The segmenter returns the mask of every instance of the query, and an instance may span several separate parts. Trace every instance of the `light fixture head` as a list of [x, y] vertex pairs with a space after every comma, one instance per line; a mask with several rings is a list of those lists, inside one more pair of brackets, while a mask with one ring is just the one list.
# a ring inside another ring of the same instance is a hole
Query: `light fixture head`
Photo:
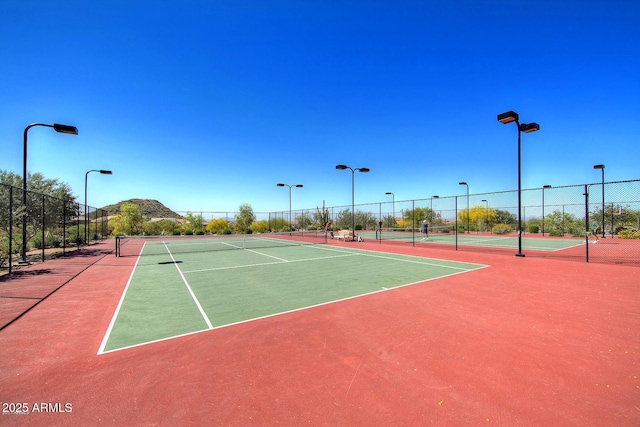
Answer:
[[297, 188], [301, 188], [304, 186], [301, 184], [296, 184], [295, 187]]
[[520, 131], [524, 133], [529, 133], [534, 132], [539, 130], [540, 128], [539, 124], [535, 123], [530, 123], [526, 124], [520, 124]]
[[594, 165], [593, 168], [596, 169], [604, 169], [605, 167], [605, 165], [603, 164], [596, 164], [598, 165]]
[[336, 169], [339, 170], [344, 170], [348, 168], [348, 166], [340, 164], [338, 165], [336, 165]]
[[112, 175], [112, 171], [108, 170], [99, 170], [100, 174]]
[[465, 182], [460, 182], [459, 185], [463, 185], [467, 186], [468, 184]]
[[53, 129], [57, 132], [68, 134], [72, 134], [77, 135], [78, 131], [76, 127], [74, 126], [67, 125], [61, 124], [53, 124]]
[[497, 116], [498, 121], [504, 124], [519, 120], [519, 114], [513, 111], [508, 111]]
[[367, 173], [371, 170], [368, 168], [359, 168], [357, 169], [359, 172], [366, 173]]
[[287, 184], [282, 183], [278, 183], [277, 186], [279, 187], [283, 187]]
[[384, 194], [389, 195], [393, 195], [393, 193], [391, 192], [387, 192]]

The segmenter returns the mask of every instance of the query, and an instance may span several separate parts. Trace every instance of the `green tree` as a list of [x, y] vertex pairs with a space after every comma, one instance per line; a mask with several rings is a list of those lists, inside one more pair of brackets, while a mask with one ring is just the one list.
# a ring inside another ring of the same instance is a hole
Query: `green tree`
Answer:
[[113, 229], [112, 233], [116, 235], [139, 235], [144, 228], [144, 219], [140, 212], [137, 205], [130, 203], [124, 203], [121, 207], [121, 213], [113, 216], [112, 220], [109, 222], [113, 224]]
[[311, 217], [308, 212], [304, 211], [299, 214], [295, 216], [296, 225], [298, 229], [302, 229], [304, 230], [308, 229], [313, 222], [312, 218]]
[[434, 212], [429, 208], [424, 208], [418, 207], [413, 210], [404, 210], [403, 223], [408, 227], [419, 227], [423, 220], [427, 220], [427, 222], [432, 223], [435, 217]]
[[[74, 204], [74, 198], [69, 185], [56, 179], [47, 179], [41, 173], [28, 174], [28, 191], [26, 195], [26, 206], [22, 200], [22, 189], [23, 181], [21, 176], [5, 170], [0, 170], [0, 183], [5, 185], [0, 186], [0, 212], [9, 212], [9, 194], [11, 190], [13, 205], [13, 238], [12, 247], [16, 248], [22, 244], [22, 230], [25, 225], [28, 245], [32, 245], [31, 239], [37, 235], [41, 245], [45, 243], [41, 241], [42, 231], [52, 237], [48, 240], [53, 244], [58, 244], [65, 237], [61, 235], [61, 224], [66, 221], [67, 225], [72, 222], [72, 218], [78, 214]], [[0, 220], [0, 228], [4, 240], [8, 239], [9, 220], [8, 216], [1, 215]]]
[[511, 213], [507, 211], [497, 209], [494, 211], [495, 217], [495, 224], [506, 224], [514, 226], [517, 226], [517, 218], [516, 214]]
[[338, 213], [336, 217], [334, 222], [333, 229], [339, 230], [344, 229], [352, 229], [352, 218], [350, 209], [346, 208]]
[[172, 235], [175, 233], [180, 231], [180, 227], [174, 220], [168, 219], [164, 219], [157, 221], [151, 221], [145, 222], [143, 227], [145, 235], [155, 236]]
[[252, 208], [249, 204], [245, 203], [240, 205], [233, 227], [234, 233], [239, 234], [244, 234], [252, 232], [250, 226], [255, 220], [255, 215]]
[[184, 230], [186, 234], [196, 234], [204, 231], [204, 221], [202, 215], [194, 215], [190, 212], [186, 212], [188, 213], [184, 216], [184, 223], [183, 221]]

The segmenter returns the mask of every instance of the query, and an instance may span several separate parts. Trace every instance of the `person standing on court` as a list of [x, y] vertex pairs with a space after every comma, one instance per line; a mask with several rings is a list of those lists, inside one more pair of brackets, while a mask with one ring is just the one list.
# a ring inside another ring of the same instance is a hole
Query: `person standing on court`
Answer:
[[598, 243], [599, 238], [598, 237], [598, 233], [600, 229], [600, 225], [599, 224], [595, 218], [592, 221], [590, 225], [591, 235], [595, 239], [593, 242], [594, 244]]
[[423, 220], [421, 227], [422, 240], [428, 240], [428, 225], [426, 221], [427, 220]]

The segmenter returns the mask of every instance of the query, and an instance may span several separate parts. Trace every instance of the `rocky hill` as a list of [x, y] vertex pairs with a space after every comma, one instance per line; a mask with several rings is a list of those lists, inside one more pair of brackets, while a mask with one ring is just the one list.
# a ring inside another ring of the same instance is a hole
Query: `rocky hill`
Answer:
[[183, 217], [182, 216], [169, 209], [157, 200], [145, 199], [130, 199], [103, 207], [102, 209], [107, 211], [111, 215], [121, 213], [121, 206], [126, 203], [129, 203], [137, 205], [141, 214], [145, 216], [147, 220], [154, 218], [174, 218], [178, 219]]

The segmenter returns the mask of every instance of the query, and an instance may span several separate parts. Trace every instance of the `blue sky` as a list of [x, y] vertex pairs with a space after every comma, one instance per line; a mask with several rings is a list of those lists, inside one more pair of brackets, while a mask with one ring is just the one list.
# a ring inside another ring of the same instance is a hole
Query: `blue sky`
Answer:
[[497, 123], [496, 114], [515, 109], [523, 122], [538, 122], [542, 130], [522, 136], [522, 188], [600, 182], [601, 175], [592, 165], [605, 163], [606, 181], [638, 179], [640, 108], [640, 5], [637, 0], [567, 1], [536, 0], [448, 1], [134, 1], [11, 1], [0, 4], [0, 79], [3, 93], [0, 105], [0, 168], [22, 174], [24, 127], [33, 122], [77, 125], [79, 136], [63, 135], [41, 126], [29, 130], [28, 170], [68, 183], [82, 202], [86, 170], [111, 169], [114, 176], [89, 175], [89, 205], [102, 206], [131, 198], [154, 198], [174, 210], [225, 212], [249, 202], [256, 213], [288, 209], [288, 189], [276, 187], [277, 182], [305, 185], [293, 191], [293, 209], [351, 204], [351, 171], [335, 171], [336, 164], [371, 168], [371, 173], [355, 175], [356, 204], [390, 200], [384, 192], [394, 192], [396, 201], [466, 193], [459, 181], [467, 181], [471, 194], [517, 189], [517, 126]]

